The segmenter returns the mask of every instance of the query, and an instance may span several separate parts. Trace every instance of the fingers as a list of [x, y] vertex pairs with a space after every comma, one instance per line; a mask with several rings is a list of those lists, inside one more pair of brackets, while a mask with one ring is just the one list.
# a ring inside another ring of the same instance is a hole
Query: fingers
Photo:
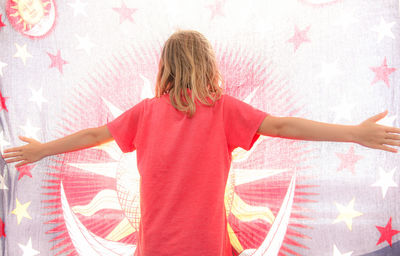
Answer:
[[379, 148], [379, 149], [394, 153], [397, 153], [398, 152], [397, 149], [389, 147], [384, 145], [381, 145], [377, 147]]
[[384, 126], [386, 132], [395, 133], [400, 133], [400, 128], [394, 127]]
[[10, 163], [23, 160], [25, 158], [20, 157], [16, 157], [12, 159], [8, 159], [4, 161], [7, 163]]
[[17, 156], [21, 156], [22, 154], [22, 152], [18, 152], [14, 153], [4, 154], [2, 156], [4, 159]]
[[385, 111], [371, 117], [367, 119], [369, 121], [376, 122], [385, 117], [388, 111], [389, 110], [385, 110]]
[[17, 147], [5, 149], [3, 152], [4, 153], [11, 152], [20, 151], [22, 147], [21, 145], [21, 147]]
[[26, 160], [22, 162], [17, 164], [17, 165], [14, 166], [16, 167], [20, 167], [21, 166], [29, 163], [29, 161], [26, 161]]
[[385, 139], [398, 140], [400, 140], [400, 135], [397, 135], [388, 133], [387, 135], [386, 133]]

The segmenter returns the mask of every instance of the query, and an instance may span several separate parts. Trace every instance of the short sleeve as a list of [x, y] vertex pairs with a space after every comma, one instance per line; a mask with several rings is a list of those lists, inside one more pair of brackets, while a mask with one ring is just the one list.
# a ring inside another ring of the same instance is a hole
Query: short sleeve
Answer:
[[138, 132], [139, 124], [143, 112], [144, 104], [145, 100], [143, 100], [127, 110], [112, 121], [106, 124], [112, 136], [123, 153], [132, 152], [137, 148], [134, 143]]
[[248, 104], [233, 97], [228, 95], [224, 95], [223, 110], [223, 115], [225, 132], [229, 149], [233, 151], [236, 147], [240, 147], [246, 150], [250, 150], [254, 143], [260, 136], [257, 131], [261, 124], [264, 119], [268, 114], [265, 112], [255, 108]]

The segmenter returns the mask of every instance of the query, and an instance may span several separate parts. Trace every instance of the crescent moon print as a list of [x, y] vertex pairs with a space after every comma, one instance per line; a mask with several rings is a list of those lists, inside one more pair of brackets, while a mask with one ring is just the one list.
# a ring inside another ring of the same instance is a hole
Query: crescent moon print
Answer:
[[53, 27], [55, 23], [56, 15], [54, 0], [7, 0], [6, 10], [9, 21], [13, 28], [19, 32], [24, 35], [32, 38], [36, 38], [43, 37], [49, 33]]
[[[53, 198], [45, 201], [48, 214], [54, 216], [49, 229], [47, 233], [58, 233], [56, 244], [52, 249], [57, 251], [56, 255], [64, 254], [73, 255], [133, 255], [136, 246], [140, 217], [139, 173], [136, 162], [136, 152], [123, 154], [114, 140], [93, 148], [68, 153], [54, 159], [53, 171], [48, 173], [49, 178], [44, 187]], [[225, 191], [225, 204], [230, 240], [237, 256], [256, 255], [299, 254], [295, 248], [305, 247], [301, 240], [307, 237], [300, 231], [309, 227], [299, 221], [310, 218], [305, 215], [308, 209], [305, 203], [316, 202], [308, 198], [316, 193], [308, 193], [307, 189], [314, 187], [302, 172], [310, 167], [301, 165], [312, 150], [300, 145], [294, 140], [285, 140], [268, 137], [260, 137], [251, 150], [246, 151], [239, 148], [233, 151], [233, 160]], [[154, 44], [145, 46], [131, 45], [119, 53], [111, 53], [107, 60], [103, 61], [76, 86], [79, 90], [70, 90], [71, 102], [67, 104], [58, 129], [60, 137], [78, 130], [96, 125], [102, 125], [118, 116], [135, 104], [148, 97], [154, 97], [154, 82], [157, 74], [160, 45]], [[243, 49], [231, 49], [216, 43], [214, 47], [221, 72], [226, 84], [225, 93], [233, 96], [269, 113], [276, 113], [289, 116], [301, 113], [300, 103], [290, 91], [285, 80], [275, 64]], [[287, 155], [280, 155], [280, 148], [289, 149]], [[308, 185], [301, 185], [306, 179]]]

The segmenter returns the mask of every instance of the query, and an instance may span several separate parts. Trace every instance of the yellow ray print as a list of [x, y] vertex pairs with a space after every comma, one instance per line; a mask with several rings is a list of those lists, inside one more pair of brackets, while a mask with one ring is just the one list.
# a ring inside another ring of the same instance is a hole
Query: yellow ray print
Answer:
[[112, 241], [118, 241], [135, 232], [136, 232], [136, 230], [131, 224], [127, 218], [125, 218], [107, 235], [106, 239]]

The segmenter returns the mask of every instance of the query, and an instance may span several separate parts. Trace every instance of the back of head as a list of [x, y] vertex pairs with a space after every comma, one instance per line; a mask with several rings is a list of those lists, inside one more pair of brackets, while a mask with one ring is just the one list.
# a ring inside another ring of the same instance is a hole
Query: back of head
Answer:
[[218, 68], [214, 52], [210, 43], [202, 34], [196, 31], [186, 30], [176, 32], [165, 42], [160, 59], [159, 68], [156, 85], [156, 96], [159, 97], [164, 94], [169, 93], [170, 101], [175, 108], [186, 113], [190, 117], [194, 114], [196, 109], [195, 100], [197, 99], [202, 103], [208, 105], [213, 105], [215, 101], [219, 99], [222, 93], [222, 89], [219, 85], [222, 80]]

